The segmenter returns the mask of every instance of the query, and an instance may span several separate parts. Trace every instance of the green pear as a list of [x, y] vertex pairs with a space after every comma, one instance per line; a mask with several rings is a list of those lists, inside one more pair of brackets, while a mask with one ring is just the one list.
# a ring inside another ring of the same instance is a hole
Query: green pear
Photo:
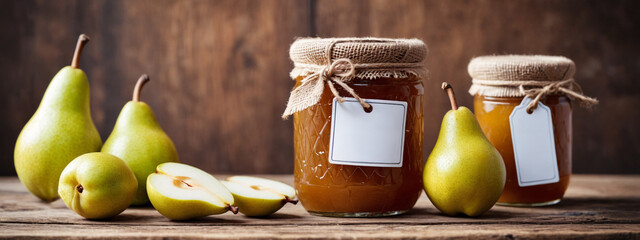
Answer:
[[83, 33], [79, 38], [71, 66], [64, 67], [52, 79], [37, 110], [22, 130], [16, 142], [14, 153], [14, 163], [17, 174], [20, 180], [27, 189], [36, 196], [45, 201], [52, 201], [58, 198], [57, 190], [60, 175], [67, 164], [77, 157], [85, 153], [99, 151], [102, 144], [101, 139], [91, 117], [90, 110], [89, 83], [86, 75], [78, 66], [79, 59], [84, 45], [90, 40]]
[[445, 214], [453, 216], [462, 214], [473, 217], [478, 216], [487, 211], [494, 205], [501, 195], [504, 188], [506, 177], [506, 172], [503, 160], [500, 154], [484, 135], [473, 113], [466, 107], [458, 108], [450, 85], [443, 82], [443, 88], [448, 92], [453, 110], [448, 111], [444, 117], [437, 142], [427, 161], [424, 171], [423, 180], [426, 193], [435, 207]]
[[234, 176], [226, 179], [226, 181], [221, 181], [233, 195], [234, 201], [240, 212], [250, 217], [264, 217], [272, 214], [279, 210], [287, 203], [297, 204], [296, 193], [294, 188], [281, 182], [263, 178], [246, 176]]
[[195, 167], [179, 163], [168, 162], [158, 165], [156, 173], [150, 174], [147, 180], [147, 189], [150, 200], [154, 208], [164, 216], [172, 220], [185, 220], [197, 218], [215, 214], [221, 214], [231, 210], [235, 215], [238, 211], [238, 207], [234, 206], [234, 198], [225, 186], [213, 176]]
[[112, 217], [117, 215], [126, 209], [134, 199], [138, 185], [135, 176], [128, 166], [119, 158], [106, 153], [95, 152], [81, 155], [68, 164], [61, 174], [58, 192], [67, 207], [73, 210], [80, 215], [89, 219], [100, 219]]
[[124, 160], [134, 173], [138, 181], [138, 191], [135, 199], [132, 204], [135, 205], [143, 205], [149, 203], [146, 187], [147, 178], [150, 174], [155, 172], [157, 166], [162, 163], [169, 162], [179, 162], [178, 153], [172, 141], [163, 130], [157, 121], [150, 107], [145, 103], [139, 100], [140, 92], [144, 84], [149, 81], [149, 77], [145, 74], [140, 77], [134, 89], [133, 100], [126, 103], [117, 119], [114, 129], [106, 141], [101, 151], [112, 154]]

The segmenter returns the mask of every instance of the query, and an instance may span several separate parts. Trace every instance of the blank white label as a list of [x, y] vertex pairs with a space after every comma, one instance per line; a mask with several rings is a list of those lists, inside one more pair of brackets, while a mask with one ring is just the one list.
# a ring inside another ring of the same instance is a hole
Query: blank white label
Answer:
[[332, 164], [385, 167], [402, 167], [407, 106], [407, 102], [369, 99], [365, 101], [373, 106], [372, 112], [367, 113], [355, 98], [346, 98], [342, 104], [334, 98], [332, 109], [331, 136], [329, 154], [329, 162]]
[[526, 106], [533, 100], [529, 97], [525, 97], [519, 106], [515, 107], [510, 116], [510, 121], [512, 138], [518, 183], [520, 187], [539, 185], [558, 182], [559, 178], [555, 146], [552, 117], [550, 109], [541, 102], [539, 102], [536, 109], [530, 115], [526, 111]]

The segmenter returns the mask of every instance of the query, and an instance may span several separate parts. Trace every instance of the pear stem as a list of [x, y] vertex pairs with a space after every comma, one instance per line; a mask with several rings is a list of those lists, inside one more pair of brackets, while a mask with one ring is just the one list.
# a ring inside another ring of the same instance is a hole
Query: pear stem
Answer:
[[284, 201], [285, 203], [289, 202], [287, 203], [293, 203], [291, 204], [298, 205], [296, 204], [300, 201], [298, 199], [294, 198], [292, 199], [287, 196], [286, 195]]
[[139, 102], [140, 98], [141, 88], [142, 90], [143, 85], [149, 81], [151, 80], [147, 74], [143, 74], [138, 80], [136, 84], [134, 89], [133, 96], [132, 100], [135, 102]]
[[75, 51], [73, 57], [71, 65], [71, 67], [75, 68], [79, 68], [79, 59], [82, 52], [84, 46], [90, 39], [87, 35], [83, 34], [81, 34], [78, 39]]
[[443, 82], [442, 85], [442, 89], [446, 91], [449, 97], [450, 102], [453, 110], [457, 110], [458, 108], [458, 107], [452, 87], [449, 83], [445, 82]]
[[229, 212], [230, 210], [233, 214], [237, 214], [239, 210], [239, 208], [237, 206], [229, 205], [228, 206]]

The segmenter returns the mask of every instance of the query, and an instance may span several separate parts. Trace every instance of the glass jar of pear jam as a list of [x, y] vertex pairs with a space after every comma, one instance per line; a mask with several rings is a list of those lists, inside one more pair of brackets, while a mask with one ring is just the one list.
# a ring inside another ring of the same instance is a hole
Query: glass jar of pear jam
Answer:
[[[315, 215], [339, 217], [369, 217], [394, 215], [404, 213], [412, 208], [422, 192], [423, 147], [423, 98], [424, 92], [422, 80], [417, 77], [412, 76], [405, 78], [352, 79], [348, 84], [361, 98], [403, 101], [407, 102], [408, 109], [406, 118], [403, 163], [401, 167], [370, 167], [332, 164], [328, 162], [333, 94], [326, 88], [320, 101], [315, 105], [294, 114], [294, 182], [298, 198], [307, 211]], [[338, 87], [338, 91], [341, 96], [349, 96], [349, 93]], [[300, 86], [302, 78], [298, 76], [296, 86]]]
[[[505, 187], [497, 204], [509, 206], [546, 206], [560, 202], [568, 187], [572, 169], [572, 101], [585, 106], [591, 106], [598, 103], [597, 99], [586, 96], [574, 78], [576, 67], [571, 59], [561, 56], [531, 55], [492, 55], [477, 57], [471, 60], [467, 68], [473, 82], [468, 92], [474, 96], [474, 112], [485, 135], [500, 153], [504, 161], [507, 173]], [[514, 153], [514, 140], [516, 139], [518, 152]], [[512, 130], [511, 117], [517, 126]], [[533, 114], [531, 119], [521, 114]], [[514, 139], [511, 131], [519, 133]], [[536, 114], [542, 103], [545, 107]]]
[[507, 171], [507, 177], [504, 190], [497, 204], [515, 206], [541, 206], [554, 204], [559, 202], [563, 196], [569, 184], [572, 165], [572, 108], [570, 100], [564, 96], [552, 95], [547, 97], [541, 102], [550, 108], [551, 112], [559, 178], [559, 182], [532, 186], [520, 187], [518, 183], [510, 125], [509, 117], [515, 107], [522, 103], [522, 97], [497, 97], [483, 96], [476, 94], [474, 98], [474, 110], [478, 121], [485, 135], [501, 154]]

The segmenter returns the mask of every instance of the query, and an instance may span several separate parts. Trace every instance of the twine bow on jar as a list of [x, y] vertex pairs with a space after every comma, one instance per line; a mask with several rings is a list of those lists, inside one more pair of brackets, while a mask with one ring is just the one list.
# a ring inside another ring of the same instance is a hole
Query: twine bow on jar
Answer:
[[[529, 81], [510, 82], [513, 84], [518, 84], [520, 92], [526, 96], [533, 99], [527, 106], [526, 110], [530, 115], [537, 108], [538, 102], [548, 95], [553, 94], [562, 94], [583, 105], [589, 107], [594, 105], [599, 102], [597, 99], [584, 96], [581, 87], [577, 84], [573, 78], [561, 81], [553, 82]], [[523, 86], [537, 86], [533, 88], [527, 89]]]
[[537, 107], [539, 102], [543, 100], [547, 95], [558, 95], [565, 96], [585, 107], [590, 107], [598, 103], [597, 99], [586, 96], [577, 82], [573, 78], [576, 71], [575, 63], [571, 59], [561, 56], [531, 55], [494, 55], [477, 57], [471, 60], [468, 66], [468, 71], [472, 79], [472, 84], [469, 90], [470, 94], [479, 96], [517, 98], [528, 97], [532, 99], [527, 105], [526, 109], [527, 113], [532, 113]]
[[340, 95], [335, 87], [334, 83], [337, 84], [347, 91], [353, 97], [358, 100], [364, 109], [368, 109], [372, 106], [357, 95], [353, 89], [346, 84], [348, 82], [355, 77], [356, 72], [354, 63], [349, 59], [338, 59], [328, 66], [324, 67], [319, 71], [309, 75], [300, 81], [302, 83], [291, 91], [288, 104], [286, 109], [282, 116], [285, 119], [294, 113], [307, 108], [317, 103], [323, 95], [325, 83], [327, 85], [337, 100], [341, 103], [345, 101]]
[[285, 119], [297, 112], [304, 110], [320, 102], [325, 89], [326, 84], [334, 97], [341, 103], [345, 101], [338, 91], [336, 85], [340, 87], [361, 104], [364, 111], [369, 112], [372, 106], [361, 98], [348, 83], [355, 79], [402, 78], [406, 78], [411, 75], [419, 77], [426, 75], [426, 69], [423, 61], [427, 53], [426, 45], [420, 40], [416, 39], [347, 38], [334, 38], [330, 39], [310, 38], [303, 38], [295, 41], [291, 46], [290, 55], [294, 63], [294, 68], [289, 75], [294, 79], [299, 79], [298, 85], [292, 90], [285, 110], [281, 117]]

